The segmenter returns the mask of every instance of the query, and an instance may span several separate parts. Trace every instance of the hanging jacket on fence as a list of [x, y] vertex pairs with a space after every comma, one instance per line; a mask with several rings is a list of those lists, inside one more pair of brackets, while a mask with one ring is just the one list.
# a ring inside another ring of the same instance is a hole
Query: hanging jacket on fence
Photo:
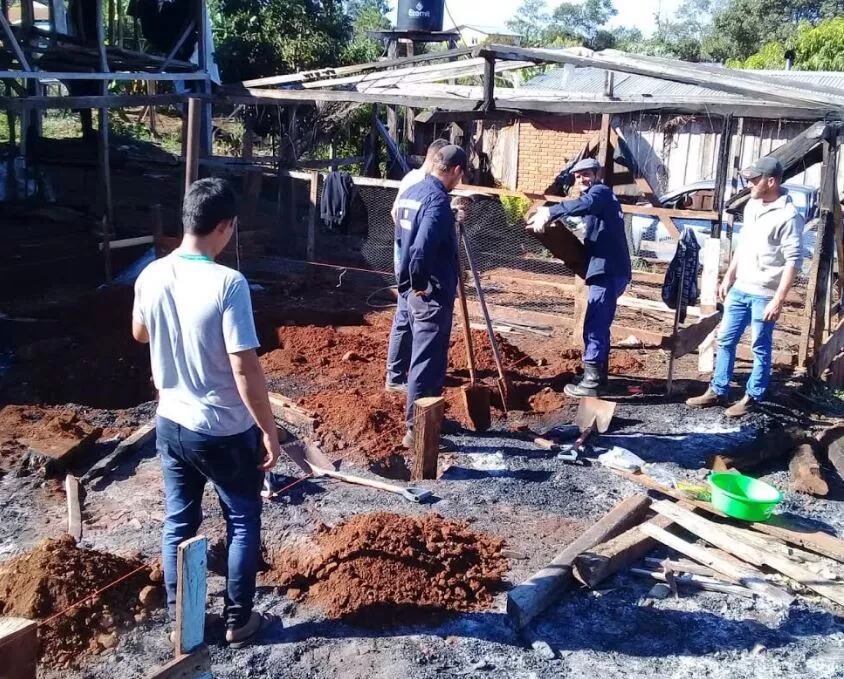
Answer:
[[681, 305], [680, 318], [681, 322], [685, 321], [687, 307], [694, 304], [698, 298], [699, 293], [697, 278], [700, 256], [700, 246], [691, 228], [685, 228], [679, 241], [676, 253], [667, 270], [662, 290], [662, 300], [670, 309], [676, 309], [679, 300]]
[[350, 174], [346, 172], [330, 172], [326, 177], [323, 185], [320, 209], [321, 217], [326, 226], [333, 230], [349, 235], [367, 236], [367, 220], [365, 207]]

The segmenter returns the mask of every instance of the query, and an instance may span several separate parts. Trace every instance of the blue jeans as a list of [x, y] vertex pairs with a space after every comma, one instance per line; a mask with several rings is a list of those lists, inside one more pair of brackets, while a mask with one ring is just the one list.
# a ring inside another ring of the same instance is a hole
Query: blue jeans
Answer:
[[435, 295], [420, 297], [411, 292], [408, 293], [407, 302], [412, 334], [412, 349], [408, 379], [408, 389], [406, 411], [406, 421], [408, 429], [412, 429], [414, 414], [414, 402], [420, 398], [440, 396], [444, 386], [448, 363], [448, 354], [453, 316], [454, 298], [442, 300]]
[[399, 293], [396, 310], [393, 319], [388, 348], [386, 383], [395, 385], [407, 383], [412, 349], [412, 338], [411, 323], [407, 303], [407, 293]]
[[608, 364], [611, 341], [611, 327], [616, 315], [618, 297], [622, 295], [629, 282], [629, 278], [601, 275], [589, 280], [587, 308], [584, 323], [583, 338], [585, 347], [583, 357], [584, 363]]
[[203, 517], [201, 503], [206, 481], [210, 481], [217, 492], [227, 529], [227, 545], [228, 563], [224, 615], [228, 627], [240, 627], [248, 621], [252, 610], [259, 556], [262, 501], [260, 495], [264, 474], [258, 467], [263, 457], [260, 431], [257, 426], [235, 436], [217, 437], [193, 432], [165, 418], [157, 417], [156, 445], [162, 466], [165, 490], [165, 518], [162, 542], [162, 557], [168, 605], [172, 617], [175, 613], [177, 578], [177, 548], [180, 543], [196, 535]]
[[714, 375], [711, 384], [712, 390], [720, 396], [727, 396], [734, 369], [737, 347], [746, 328], [750, 325], [752, 334], [753, 369], [746, 387], [746, 394], [756, 400], [762, 399], [766, 391], [770, 380], [772, 360], [774, 322], [765, 322], [763, 318], [765, 309], [771, 300], [766, 297], [750, 295], [733, 288], [729, 293], [725, 304], [724, 315], [718, 337], [718, 349]]

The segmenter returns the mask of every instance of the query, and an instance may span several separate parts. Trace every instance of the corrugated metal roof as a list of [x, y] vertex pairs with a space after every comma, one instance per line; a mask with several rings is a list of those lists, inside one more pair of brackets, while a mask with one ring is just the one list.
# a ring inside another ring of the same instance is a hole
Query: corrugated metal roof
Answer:
[[[700, 86], [669, 81], [651, 77], [615, 72], [614, 94], [619, 97], [648, 95], [666, 97], [734, 97], [734, 95]], [[604, 90], [606, 70], [590, 67], [578, 68], [568, 65], [548, 71], [526, 82], [523, 87], [531, 89], [562, 90], [572, 93], [593, 94], [603, 94]], [[745, 71], [752, 74], [803, 82], [809, 85], [837, 88], [844, 91], [844, 72], [780, 71]]]

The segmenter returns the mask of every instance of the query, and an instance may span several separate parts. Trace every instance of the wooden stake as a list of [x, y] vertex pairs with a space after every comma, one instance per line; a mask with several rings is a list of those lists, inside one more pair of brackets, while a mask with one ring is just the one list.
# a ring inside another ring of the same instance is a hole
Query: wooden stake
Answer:
[[623, 501], [577, 539], [566, 547], [550, 564], [510, 591], [507, 602], [507, 614], [520, 629], [558, 600], [571, 583], [572, 565], [579, 554], [593, 548], [598, 544], [623, 532], [639, 523], [648, 511], [650, 500], [646, 495], [636, 495]]
[[186, 126], [185, 140], [185, 193], [193, 183], [199, 178], [199, 165], [202, 104], [198, 98], [190, 98], [188, 101], [188, 112], [186, 124], [183, 124], [183, 130]]
[[207, 558], [208, 540], [201, 535], [183, 542], [178, 546], [177, 563], [177, 589], [175, 641], [176, 657], [190, 653], [202, 645], [204, 641], [204, 634], [207, 587]]
[[36, 675], [38, 648], [37, 627], [35, 622], [26, 619], [9, 617], [0, 619], [0, 645], [2, 649], [4, 669], [0, 675], [5, 679], [35, 679]]
[[441, 397], [419, 398], [414, 404], [414, 465], [411, 480], [433, 480], [437, 478], [438, 459], [442, 424], [445, 408], [445, 399]]
[[81, 510], [79, 496], [79, 481], [75, 476], [68, 474], [65, 480], [65, 486], [68, 516], [68, 533], [78, 542], [82, 536], [82, 525]]

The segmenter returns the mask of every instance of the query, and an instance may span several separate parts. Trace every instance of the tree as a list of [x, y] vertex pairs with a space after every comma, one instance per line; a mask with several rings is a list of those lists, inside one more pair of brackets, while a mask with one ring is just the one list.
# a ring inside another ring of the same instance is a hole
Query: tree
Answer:
[[522, 43], [527, 46], [541, 46], [546, 38], [547, 29], [551, 21], [551, 16], [547, 10], [545, 0], [523, 0], [521, 6], [517, 9], [515, 17], [506, 22], [506, 28], [522, 36]]
[[374, 40], [367, 35], [368, 31], [390, 29], [390, 22], [387, 16], [390, 10], [386, 0], [346, 0], [346, 11], [352, 23], [353, 39], [344, 51], [343, 62], [348, 63], [368, 63], [376, 60], [382, 55], [383, 47], [380, 42]]
[[760, 50], [746, 59], [728, 61], [727, 65], [734, 68], [757, 69], [780, 69], [786, 66], [786, 53], [789, 49], [793, 50], [795, 56], [793, 65], [796, 70], [819, 71], [844, 71], [844, 18], [837, 18], [824, 21], [816, 26], [807, 23], [801, 24], [795, 36], [784, 42], [769, 42]]
[[[581, 38], [584, 44], [595, 49], [594, 43], [600, 29], [613, 17], [618, 13], [614, 6], [612, 0], [585, 0], [581, 3], [571, 2], [564, 2], [557, 6], [551, 15], [552, 19], [551, 32], [558, 35], [574, 38]], [[607, 42], [608, 31], [604, 31], [604, 41]]]

